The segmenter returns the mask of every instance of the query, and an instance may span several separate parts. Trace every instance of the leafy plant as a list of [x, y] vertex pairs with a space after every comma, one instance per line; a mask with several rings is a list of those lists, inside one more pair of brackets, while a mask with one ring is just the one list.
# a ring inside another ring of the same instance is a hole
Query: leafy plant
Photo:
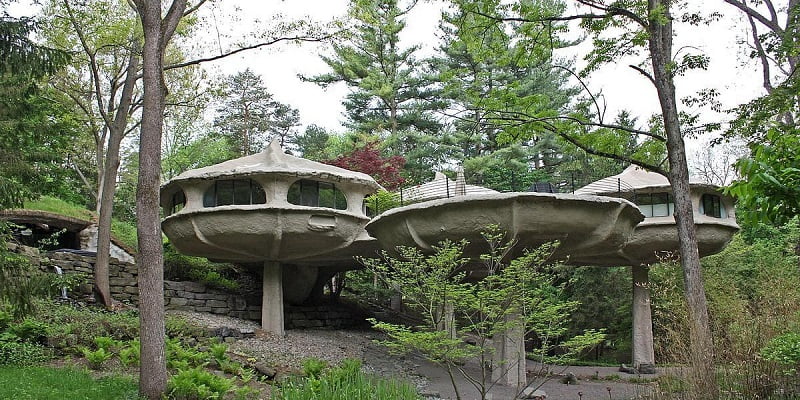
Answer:
[[305, 376], [313, 378], [318, 378], [321, 374], [324, 369], [327, 368], [328, 364], [326, 361], [315, 358], [308, 358], [302, 361], [302, 365]]
[[228, 349], [227, 345], [223, 343], [213, 343], [209, 346], [209, 350], [213, 358], [218, 362], [226, 360], [228, 358], [226, 353]]
[[781, 335], [774, 338], [761, 350], [761, 355], [766, 359], [790, 367], [790, 373], [796, 372], [796, 367], [800, 366], [800, 333], [796, 333], [792, 332]]
[[82, 351], [84, 356], [90, 364], [92, 369], [98, 369], [108, 360], [113, 357], [113, 353], [110, 352], [103, 348], [100, 348], [94, 351], [93, 351], [85, 347]]
[[11, 324], [7, 329], [8, 332], [16, 336], [22, 341], [33, 343], [38, 343], [42, 344], [46, 341], [48, 328], [48, 324], [28, 318], [18, 324]]
[[0, 341], [0, 365], [26, 366], [39, 364], [50, 359], [50, 354], [44, 347], [38, 344], [23, 342], [8, 342]]
[[112, 352], [121, 346], [121, 342], [111, 337], [107, 336], [99, 336], [94, 338], [94, 343], [97, 349], [103, 349], [109, 352]]
[[139, 365], [140, 359], [140, 342], [138, 338], [129, 342], [127, 346], [123, 347], [119, 352], [119, 356], [121, 363], [125, 366], [135, 365]]
[[221, 399], [233, 386], [233, 381], [213, 374], [201, 368], [192, 368], [190, 369], [180, 370], [168, 380], [167, 387], [168, 396], [170, 399], [183, 400], [188, 400]]
[[[402, 400], [421, 399], [412, 385], [395, 380], [386, 380], [366, 375], [361, 370], [360, 360], [344, 360], [340, 366], [328, 369], [316, 377], [309, 376], [305, 378], [294, 378], [283, 384], [277, 396], [277, 400], [308, 400], [315, 399], [338, 400], [369, 400], [373, 399], [390, 400]], [[320, 363], [314, 362], [314, 368]]]

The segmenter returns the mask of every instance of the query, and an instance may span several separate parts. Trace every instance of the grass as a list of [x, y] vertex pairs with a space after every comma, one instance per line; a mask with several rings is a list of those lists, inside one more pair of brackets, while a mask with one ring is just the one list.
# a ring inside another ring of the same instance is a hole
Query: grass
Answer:
[[[96, 216], [94, 212], [84, 207], [67, 202], [60, 199], [48, 196], [42, 196], [38, 199], [33, 201], [26, 201], [23, 208], [34, 210], [46, 211], [85, 220], [96, 220]], [[112, 221], [112, 235], [126, 245], [134, 249], [138, 248], [138, 241], [135, 223], [125, 222], [114, 219]]]
[[131, 378], [120, 376], [113, 376], [97, 379], [93, 378], [89, 373], [72, 368], [30, 367], [23, 368], [15, 367], [0, 367], [0, 398], [5, 399], [28, 400], [52, 400], [75, 399], [92, 400], [99, 399], [139, 399], [137, 382]]
[[26, 201], [23, 208], [28, 209], [52, 212], [55, 213], [71, 217], [87, 220], [92, 220], [95, 216], [93, 212], [82, 207], [50, 196], [42, 196], [38, 199], [33, 201]]

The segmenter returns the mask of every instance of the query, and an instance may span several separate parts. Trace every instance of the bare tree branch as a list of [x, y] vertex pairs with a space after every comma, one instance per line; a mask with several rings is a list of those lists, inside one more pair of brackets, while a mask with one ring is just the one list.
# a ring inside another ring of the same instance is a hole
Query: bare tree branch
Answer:
[[328, 34], [328, 35], [321, 37], [300, 36], [288, 37], [283, 37], [252, 45], [243, 47], [215, 56], [197, 59], [181, 63], [168, 65], [163, 68], [165, 71], [173, 69], [181, 68], [206, 62], [215, 61], [242, 52], [272, 45], [280, 42], [289, 41], [316, 42], [321, 42], [332, 38], [336, 34]]
[[650, 80], [650, 81], [655, 87], [656, 83], [654, 79], [651, 74], [642, 68], [638, 66], [634, 65], [629, 65], [629, 67], [635, 70], [643, 75]]
[[780, 26], [777, 21], [771, 20], [767, 18], [749, 6], [743, 1], [733, 0], [723, 0], [727, 3], [732, 5], [737, 8], [738, 8], [749, 16], [755, 19], [772, 30], [777, 33], [783, 33], [784, 30]]

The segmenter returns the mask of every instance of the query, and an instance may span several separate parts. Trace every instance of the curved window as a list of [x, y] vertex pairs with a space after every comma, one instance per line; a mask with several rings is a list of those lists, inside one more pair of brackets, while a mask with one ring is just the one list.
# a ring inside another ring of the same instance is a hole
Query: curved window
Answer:
[[724, 209], [721, 203], [720, 196], [706, 193], [701, 196], [701, 204], [700, 202], [701, 209], [701, 213], [707, 216], [718, 218], [722, 218], [724, 213]]
[[186, 202], [185, 193], [181, 190], [179, 190], [172, 195], [170, 204], [168, 212], [170, 215], [180, 211], [184, 208]]
[[203, 202], [203, 207], [211, 207], [227, 205], [238, 205], [261, 204], [266, 203], [266, 197], [263, 188], [257, 183], [249, 179], [232, 179], [228, 180], [218, 180], [204, 193]]
[[311, 180], [299, 180], [292, 184], [289, 189], [287, 199], [290, 204], [315, 207], [322, 207], [343, 210], [347, 208], [347, 203], [344, 195], [334, 184], [330, 183]]
[[645, 217], [660, 217], [669, 216], [674, 213], [674, 202], [670, 194], [662, 192], [663, 193], [637, 193], [635, 196], [635, 203]]

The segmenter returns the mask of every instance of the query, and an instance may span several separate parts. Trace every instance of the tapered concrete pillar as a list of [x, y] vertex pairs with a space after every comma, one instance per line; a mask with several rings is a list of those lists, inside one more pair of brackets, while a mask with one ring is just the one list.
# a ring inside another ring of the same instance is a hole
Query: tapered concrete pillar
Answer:
[[655, 366], [653, 336], [648, 272], [649, 266], [632, 266], [633, 296], [632, 312], [633, 314], [632, 363], [633, 367], [641, 373], [647, 374], [655, 373]]
[[492, 362], [492, 381], [507, 385], [516, 387], [518, 391], [527, 384], [526, 371], [526, 362], [524, 342], [525, 330], [522, 322], [520, 316], [514, 314], [506, 316], [506, 322], [509, 323], [509, 327], [504, 334], [494, 336], [492, 343], [495, 351]]
[[280, 336], [284, 336], [284, 320], [283, 297], [282, 272], [282, 267], [279, 262], [269, 261], [265, 261], [263, 269], [262, 302], [262, 329], [275, 335]]

